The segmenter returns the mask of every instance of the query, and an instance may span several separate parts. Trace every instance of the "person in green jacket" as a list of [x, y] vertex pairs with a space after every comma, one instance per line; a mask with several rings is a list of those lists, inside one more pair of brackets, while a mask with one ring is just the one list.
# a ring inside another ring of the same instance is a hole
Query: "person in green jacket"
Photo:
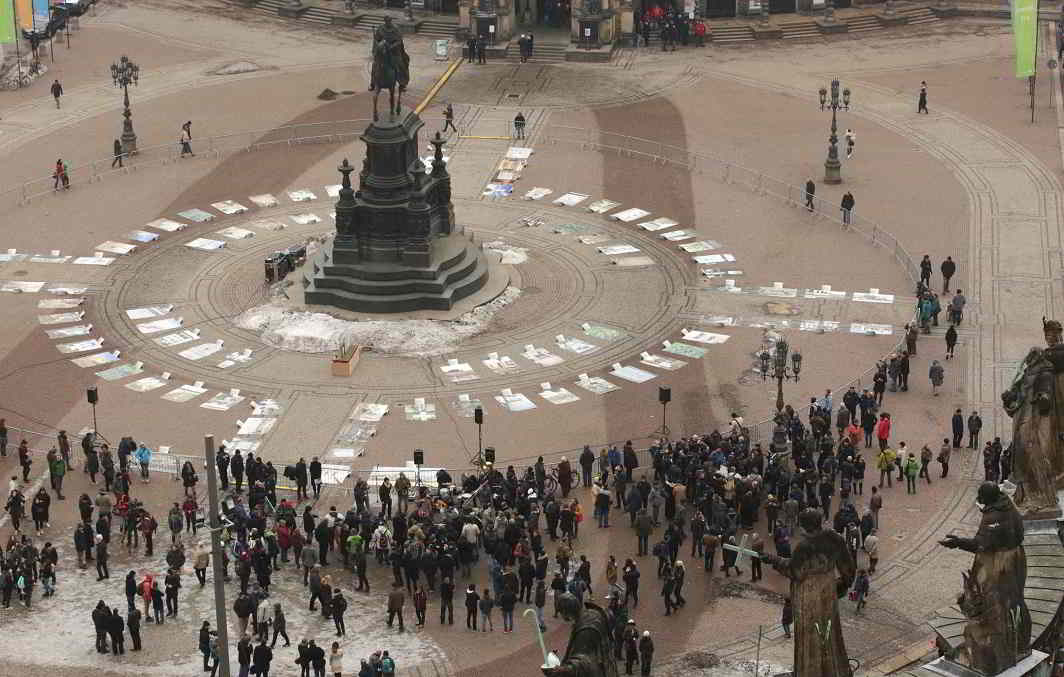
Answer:
[[916, 481], [918, 477], [920, 469], [920, 463], [914, 454], [910, 453], [907, 458], [904, 465], [904, 472], [907, 484], [907, 494], [916, 494]]
[[49, 465], [50, 477], [52, 486], [59, 500], [64, 500], [65, 498], [62, 494], [62, 485], [66, 470], [66, 464], [62, 457], [57, 452], [48, 454], [51, 458]]

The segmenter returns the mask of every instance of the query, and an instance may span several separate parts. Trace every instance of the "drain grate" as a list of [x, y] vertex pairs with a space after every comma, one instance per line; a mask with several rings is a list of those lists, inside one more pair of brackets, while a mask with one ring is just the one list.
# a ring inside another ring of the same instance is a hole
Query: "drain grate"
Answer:
[[509, 93], [508, 95], [507, 93], [507, 98], [516, 99], [521, 97], [521, 95], [516, 93]]

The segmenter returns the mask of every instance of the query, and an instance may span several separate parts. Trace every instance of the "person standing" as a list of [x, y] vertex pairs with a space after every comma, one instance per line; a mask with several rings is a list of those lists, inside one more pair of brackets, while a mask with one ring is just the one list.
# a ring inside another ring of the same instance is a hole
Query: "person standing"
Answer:
[[952, 444], [953, 448], [960, 448], [963, 440], [964, 432], [964, 420], [961, 409], [957, 408], [954, 413], [951, 420], [952, 430], [953, 435]]
[[926, 81], [921, 81], [918, 100], [918, 114], [921, 113], [929, 114], [927, 103], [927, 85]]
[[851, 158], [854, 152], [856, 135], [852, 129], [847, 129], [845, 136], [847, 146], [847, 150], [846, 155], [847, 159]]
[[58, 79], [55, 79], [50, 89], [51, 93], [54, 98], [57, 110], [60, 108], [60, 97], [64, 94], [63, 88]]
[[337, 588], [333, 594], [332, 602], [330, 606], [338, 637], [346, 636], [346, 628], [344, 618], [344, 613], [346, 612], [348, 604], [341, 591]]
[[471, 35], [467, 40], [466, 47], [467, 55], [467, 63], [473, 63], [477, 53], [477, 38]]
[[950, 302], [948, 310], [951, 323], [958, 325], [962, 324], [963, 316], [963, 311], [966, 304], [966, 299], [961, 289], [958, 289], [952, 300]]
[[124, 640], [125, 622], [122, 617], [117, 608], [113, 608], [107, 622], [107, 628], [111, 641], [112, 651], [113, 655], [124, 655], [125, 651], [124, 646]]
[[474, 584], [470, 584], [465, 594], [465, 604], [467, 612], [467, 617], [466, 622], [468, 630], [477, 631], [477, 610], [480, 599]]
[[333, 642], [329, 657], [329, 668], [335, 677], [342, 677], [343, 667], [343, 657], [344, 653], [338, 642]]
[[445, 624], [454, 625], [453, 617], [454, 615], [453, 604], [453, 599], [455, 586], [450, 577], [445, 577], [441, 580], [440, 589], [440, 621], [441, 625]]
[[[322, 465], [318, 457], [313, 457], [309, 467], [310, 469], [310, 479], [312, 490], [316, 499], [320, 498], [320, 496], [322, 485]], [[389, 502], [389, 517], [390, 515], [390, 500]]]
[[879, 513], [883, 506], [883, 501], [882, 496], [873, 485], [869, 502], [869, 509], [872, 513], [873, 518], [874, 528], [879, 529]]
[[115, 138], [113, 146], [114, 159], [113, 159], [111, 167], [114, 168], [116, 163], [120, 169], [123, 167], [123, 158], [124, 154], [120, 140], [116, 139]]
[[520, 110], [514, 119], [514, 130], [516, 139], [525, 139], [525, 118]]
[[938, 388], [941, 387], [944, 381], [944, 369], [938, 360], [933, 360], [929, 370], [929, 377], [932, 387], [933, 396], [938, 396]]
[[[252, 658], [253, 649], [250, 636], [246, 634], [243, 634], [237, 644], [237, 655], [239, 668], [238, 677], [248, 677]], [[309, 660], [303, 666], [303, 677], [309, 677]], [[301, 643], [301, 658], [303, 653]]]
[[391, 628], [396, 617], [398, 617], [399, 627], [400, 633], [405, 631], [403, 614], [403, 610], [405, 602], [405, 595], [402, 584], [398, 582], [394, 582], [392, 592], [389, 593], [387, 611], [388, 611], [387, 626]]
[[198, 634], [198, 648], [203, 658], [203, 671], [207, 673], [210, 669], [210, 625], [209, 621], [203, 621]]
[[178, 596], [181, 585], [180, 574], [178, 569], [171, 568], [168, 572], [164, 579], [167, 614], [168, 617], [176, 617], [178, 613]]
[[790, 597], [786, 597], [784, 600], [781, 612], [781, 625], [785, 633], [784, 637], [788, 639], [792, 638], [791, 630], [791, 626], [793, 622], [793, 605]]
[[644, 631], [639, 643], [639, 650], [641, 666], [641, 677], [650, 677], [652, 661], [654, 650], [654, 644], [649, 631]]
[[142, 616], [141, 611], [134, 606], [131, 606], [128, 612], [126, 620], [126, 627], [129, 632], [132, 644], [131, 651], [140, 651], [142, 648], [140, 632], [140, 627]]
[[479, 599], [480, 621], [482, 632], [493, 631], [492, 611], [495, 603], [491, 596], [491, 592], [488, 588], [484, 588], [482, 594]]
[[941, 264], [940, 268], [943, 278], [943, 293], [945, 294], [949, 293], [949, 284], [950, 280], [956, 271], [956, 264], [949, 255]]
[[929, 446], [925, 445], [921, 448], [920, 466], [919, 477], [925, 478], [929, 486], [931, 483], [929, 471], [929, 465], [933, 458], [933, 454]]
[[259, 645], [255, 647], [252, 657], [252, 661], [251, 674], [261, 677], [268, 677], [270, 665], [273, 658], [273, 652], [266, 643], [266, 637], [261, 637]]
[[482, 65], [486, 64], [486, 53], [487, 39], [483, 35], [478, 38], [476, 43], [477, 61], [478, 65]]
[[980, 431], [982, 427], [982, 420], [977, 411], [973, 410], [967, 421], [967, 425], [969, 436], [968, 448], [973, 450], [978, 448]]
[[812, 179], [808, 179], [805, 188], [805, 204], [807, 209], [811, 212], [815, 210], [814, 202], [816, 187]]
[[869, 558], [869, 574], [874, 574], [879, 560], [878, 549], [878, 540], [877, 531], [874, 527], [865, 539], [862, 546]]
[[842, 198], [840, 208], [841, 208], [843, 225], [851, 225], [852, 221], [852, 214], [855, 204], [854, 198], [851, 192], [847, 191]]
[[98, 575], [98, 582], [109, 578], [108, 561], [109, 560], [108, 545], [102, 534], [97, 534], [95, 538], [96, 542], [96, 567]]
[[933, 267], [928, 254], [925, 254], [922, 259], [919, 265], [920, 269], [920, 284], [924, 289], [929, 288]]

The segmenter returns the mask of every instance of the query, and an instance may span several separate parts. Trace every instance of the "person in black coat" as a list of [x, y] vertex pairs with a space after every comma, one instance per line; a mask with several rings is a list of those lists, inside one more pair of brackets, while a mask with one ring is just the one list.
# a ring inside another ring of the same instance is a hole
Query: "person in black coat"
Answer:
[[649, 677], [651, 671], [651, 667], [654, 650], [654, 645], [649, 631], [644, 631], [639, 643], [639, 650], [641, 666], [641, 673], [642, 677]]
[[953, 449], [960, 448], [964, 434], [964, 419], [961, 408], [957, 408], [951, 419], [953, 437], [952, 442]]
[[[247, 674], [250, 669], [252, 658], [253, 648], [251, 642], [250, 636], [245, 634], [237, 644], [237, 657], [241, 675]], [[304, 655], [304, 646], [302, 643], [299, 648], [300, 658], [302, 659]], [[309, 671], [309, 662], [301, 663], [305, 671]]]
[[203, 657], [203, 671], [206, 672], [210, 670], [209, 660], [211, 655], [210, 642], [210, 622], [204, 621], [199, 631], [198, 640], [198, 648]]
[[231, 458], [229, 468], [233, 478], [237, 493], [241, 493], [244, 479], [245, 464], [243, 457], [238, 449]]
[[310, 482], [316, 499], [320, 497], [322, 482], [322, 465], [318, 458], [319, 457], [313, 457], [309, 467], [309, 472]]
[[132, 651], [140, 651], [142, 647], [140, 632], [140, 626], [142, 617], [142, 613], [134, 606], [129, 611], [127, 615], [126, 623], [132, 642]]
[[96, 634], [96, 649], [98, 653], [108, 653], [107, 638], [109, 627], [109, 621], [110, 611], [101, 599], [92, 612], [91, 616]]
[[117, 608], [113, 608], [107, 622], [107, 629], [111, 639], [113, 655], [125, 654], [124, 645], [124, 637], [125, 623]]
[[252, 658], [251, 674], [261, 677], [268, 677], [270, 665], [273, 658], [273, 652], [267, 644], [265, 637], [262, 637], [259, 645], [254, 648]]

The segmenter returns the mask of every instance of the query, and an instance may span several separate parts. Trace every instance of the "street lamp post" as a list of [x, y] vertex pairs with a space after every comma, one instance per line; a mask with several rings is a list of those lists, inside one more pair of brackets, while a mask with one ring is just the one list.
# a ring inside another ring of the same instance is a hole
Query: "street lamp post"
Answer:
[[777, 394], [776, 405], [777, 415], [781, 414], [784, 408], [783, 385], [785, 380], [792, 379], [798, 383], [802, 362], [802, 354], [796, 350], [789, 355], [791, 361], [788, 364], [789, 344], [781, 337], [775, 343], [772, 352], [764, 348], [758, 355], [760, 361], [762, 380], [766, 381], [771, 377], [777, 381]]
[[121, 136], [121, 142], [123, 153], [129, 156], [136, 154], [137, 150], [137, 138], [133, 129], [128, 90], [129, 84], [137, 85], [139, 81], [139, 65], [131, 61], [128, 57], [123, 55], [118, 63], [112, 64], [111, 69], [112, 78], [116, 87], [122, 86], [124, 93], [123, 130]]
[[828, 98], [828, 90], [823, 87], [819, 90], [820, 104], [821, 110], [830, 109], [832, 113], [832, 117], [829, 140], [828, 156], [825, 162], [825, 171], [824, 182], [828, 184], [838, 184], [842, 182], [841, 173], [841, 164], [838, 151], [837, 120], [837, 111], [841, 108], [848, 111], [851, 91], [847, 88], [842, 90], [842, 96], [840, 102], [840, 81], [836, 78], [831, 81], [830, 102]]

